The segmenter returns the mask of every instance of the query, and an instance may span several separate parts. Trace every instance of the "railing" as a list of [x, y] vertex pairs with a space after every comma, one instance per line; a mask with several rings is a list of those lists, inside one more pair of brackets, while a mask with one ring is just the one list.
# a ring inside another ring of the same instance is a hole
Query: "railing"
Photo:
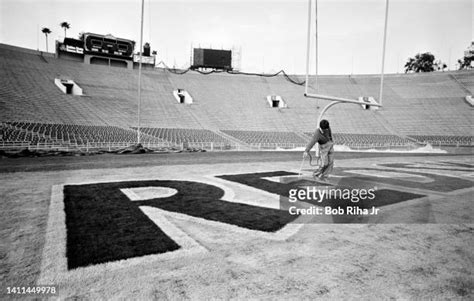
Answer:
[[0, 148], [3, 149], [23, 149], [28, 148], [30, 149], [32, 145], [30, 142], [15, 142], [5, 141], [1, 141]]
[[389, 144], [377, 143], [374, 143], [370, 144], [342, 144], [353, 150], [368, 150], [372, 149], [381, 150], [413, 150], [420, 146], [418, 146], [414, 144]]
[[[220, 142], [190, 142], [177, 144], [169, 142], [146, 142], [141, 145], [152, 150], [167, 149], [165, 148], [178, 150], [191, 149], [199, 149], [211, 151], [219, 151], [234, 150], [238, 151], [249, 150], [277, 150], [282, 149], [291, 150], [306, 147], [306, 144], [300, 143], [253, 143], [243, 146], [239, 144]], [[14, 142], [4, 141], [0, 141], [0, 149], [5, 150], [16, 150], [20, 149], [39, 150], [74, 151], [113, 151], [126, 148], [135, 144], [132, 142], [88, 142], [84, 144], [68, 143], [55, 143], [47, 142], [34, 144], [30, 142], [20, 141]], [[414, 143], [346, 143], [338, 144], [336, 145], [346, 146], [354, 150], [363, 150], [376, 149], [380, 150], [395, 149], [414, 149], [420, 146]], [[430, 143], [434, 146], [441, 146], [445, 145], [452, 146], [465, 146], [461, 144], [448, 144], [440, 143], [438, 144]]]
[[[337, 144], [336, 145], [346, 146], [350, 148], [355, 150], [384, 149], [413, 149], [417, 147], [412, 143], [405, 143], [407, 144], [401, 143], [357, 143]], [[248, 145], [256, 150], [263, 150], [288, 149], [288, 150], [300, 148], [305, 148], [307, 144], [297, 143], [252, 143]]]
[[[88, 152], [102, 150], [111, 151], [125, 148], [135, 144], [132, 142], [88, 142], [84, 144], [70, 143], [65, 143], [61, 144], [55, 143], [38, 143], [34, 144], [30, 142], [26, 142], [22, 141], [16, 142], [0, 141], [0, 149], [9, 150], [19, 149], [40, 150], [47, 150], [70, 151], [79, 150]], [[212, 151], [225, 150], [240, 150], [240, 145], [225, 143], [203, 142], [193, 142], [177, 144], [175, 143], [167, 142], [155, 143], [149, 142], [147, 143], [141, 143], [143, 147], [151, 149], [173, 148], [181, 150], [189, 148], [203, 149]]]
[[251, 148], [255, 149], [260, 150], [279, 149], [294, 149], [304, 147], [306, 146], [306, 144], [300, 143], [250, 143], [248, 144]]
[[[88, 152], [91, 151], [105, 150], [110, 151], [121, 149], [128, 147], [134, 144], [133, 142], [88, 142], [85, 144], [79, 144], [75, 143], [70, 145], [72, 149], [77, 149]], [[152, 149], [169, 148], [178, 147], [174, 145], [167, 142], [153, 143], [147, 142], [149, 143], [141, 143], [143, 147]]]
[[[29, 142], [8, 142], [2, 141], [0, 144], [0, 149], [18, 149], [41, 150], [51, 150], [70, 151], [79, 150], [88, 152], [89, 151], [106, 150], [110, 151], [114, 150], [121, 149], [131, 146], [134, 143], [124, 142], [89, 142], [85, 144], [67, 143], [60, 143], [62, 144], [48, 142], [46, 143], [36, 143], [36, 144]], [[142, 145], [151, 149], [165, 148], [169, 148], [174, 147], [179, 148], [179, 146], [173, 145], [169, 143], [165, 142], [163, 143], [146, 143]]]
[[218, 150], [222, 151], [229, 150], [241, 150], [241, 145], [237, 144], [222, 142], [184, 142], [186, 143], [181, 143], [180, 146], [182, 149], [187, 148], [196, 148], [213, 151], [218, 151]]
[[463, 146], [474, 146], [474, 142], [460, 141], [453, 141], [433, 140], [429, 140], [419, 139], [420, 143], [425, 144], [429, 144], [433, 146], [454, 146], [458, 147]]

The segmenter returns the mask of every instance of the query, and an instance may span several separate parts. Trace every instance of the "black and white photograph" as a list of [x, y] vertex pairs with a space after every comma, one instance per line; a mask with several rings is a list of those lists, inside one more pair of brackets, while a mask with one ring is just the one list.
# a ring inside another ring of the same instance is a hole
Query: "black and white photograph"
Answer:
[[0, 0], [0, 300], [474, 300], [474, 0], [4, 0]]

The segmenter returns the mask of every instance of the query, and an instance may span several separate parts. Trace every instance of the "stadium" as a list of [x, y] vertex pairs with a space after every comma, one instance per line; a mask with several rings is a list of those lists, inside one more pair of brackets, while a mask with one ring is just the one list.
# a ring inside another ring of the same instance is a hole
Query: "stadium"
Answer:
[[[192, 51], [193, 64], [184, 69], [157, 62], [148, 45], [109, 35], [86, 32], [79, 38], [58, 39], [52, 52], [0, 43], [0, 94], [1, 262], [0, 267], [2, 298], [117, 299], [199, 300], [204, 299], [472, 299], [474, 285], [473, 272], [473, 119], [474, 69], [413, 73], [383, 73], [383, 104], [381, 108], [381, 74], [319, 75], [310, 81], [307, 75], [284, 72], [246, 72], [233, 67], [233, 52], [196, 47]], [[314, 156], [305, 161], [301, 156], [323, 117], [330, 121], [334, 141], [335, 167], [327, 182], [311, 176], [318, 162]]]

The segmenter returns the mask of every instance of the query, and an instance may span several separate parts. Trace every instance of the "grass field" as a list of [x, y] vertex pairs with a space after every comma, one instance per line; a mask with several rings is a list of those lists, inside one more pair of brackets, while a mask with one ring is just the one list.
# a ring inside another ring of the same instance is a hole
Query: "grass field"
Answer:
[[[0, 280], [3, 298], [17, 298], [22, 296], [5, 295], [6, 287], [58, 284], [60, 298], [111, 299], [265, 299], [460, 299], [469, 300], [474, 297], [473, 263], [474, 223], [472, 156], [445, 156], [353, 154], [337, 154], [335, 176], [349, 171], [357, 174], [354, 181], [367, 181], [374, 169], [411, 174], [415, 182], [384, 177], [379, 179], [381, 201], [391, 197], [398, 200], [404, 196], [417, 195], [413, 200], [387, 204], [380, 208], [384, 213], [377, 221], [361, 224], [307, 223], [296, 225], [289, 220], [271, 230], [251, 229], [255, 220], [251, 215], [259, 211], [263, 225], [276, 210], [282, 193], [254, 185], [245, 174], [284, 171], [293, 174], [298, 172], [301, 153], [210, 153], [132, 156], [100, 156], [94, 157], [1, 159]], [[133, 187], [135, 181], [150, 185], [166, 186], [163, 180], [201, 183], [179, 200], [178, 195], [162, 201], [118, 202], [125, 195], [109, 193], [102, 183], [120, 183], [120, 187]], [[67, 265], [70, 259], [80, 257], [66, 252], [71, 249], [67, 240], [68, 235], [90, 243], [76, 245], [75, 250], [85, 258], [97, 256], [88, 254], [94, 248], [104, 256], [102, 261]], [[170, 237], [164, 253], [152, 249], [156, 238]], [[137, 233], [144, 234], [144, 245], [120, 239]], [[65, 217], [71, 217], [70, 209], [79, 205], [91, 208], [75, 207], [72, 211], [78, 214], [74, 222], [83, 226], [68, 226]], [[67, 191], [93, 184], [96, 192]], [[59, 202], [52, 201], [60, 185], [66, 185]], [[127, 253], [134, 248], [144, 254], [128, 259]], [[211, 208], [227, 209], [228, 216], [212, 213]], [[132, 211], [147, 218], [127, 219]], [[84, 232], [66, 233], [66, 229], [89, 229]], [[219, 189], [199, 195], [209, 185]], [[157, 232], [148, 232], [152, 223], [159, 225]], [[119, 251], [125, 254], [120, 258], [107, 257]], [[110, 230], [97, 232], [104, 236], [99, 240], [95, 232], [98, 228]], [[113, 207], [100, 206], [103, 198]], [[125, 206], [122, 213], [116, 206]], [[118, 244], [104, 247], [112, 241]]]

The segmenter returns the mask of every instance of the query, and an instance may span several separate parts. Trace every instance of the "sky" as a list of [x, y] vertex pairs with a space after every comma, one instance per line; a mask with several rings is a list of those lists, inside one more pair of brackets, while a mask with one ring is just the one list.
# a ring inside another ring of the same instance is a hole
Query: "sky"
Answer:
[[[185, 68], [190, 65], [191, 51], [193, 47], [220, 49], [233, 49], [240, 61], [234, 62], [242, 71], [271, 73], [282, 69], [291, 74], [304, 74], [306, 70], [306, 56], [308, 9], [308, 0], [144, 0], [144, 42], [150, 42], [152, 50], [157, 50], [157, 61], [163, 61], [169, 66]], [[0, 43], [46, 51], [45, 37], [40, 28], [47, 27], [53, 31], [48, 40], [50, 52], [55, 40], [64, 38], [64, 31], [59, 25], [63, 20], [71, 24], [66, 36], [76, 38], [81, 31], [112, 35], [133, 40], [139, 45], [140, 33], [141, 0], [0, 0]], [[408, 58], [429, 51], [453, 70], [457, 61], [474, 39], [474, 0], [389, 0], [389, 8], [385, 65], [385, 73], [403, 72], [403, 66]], [[318, 0], [318, 74], [376, 74], [381, 72], [384, 23], [386, 0]], [[312, 5], [312, 21], [310, 73], [315, 74], [315, 25], [313, 0]]]

